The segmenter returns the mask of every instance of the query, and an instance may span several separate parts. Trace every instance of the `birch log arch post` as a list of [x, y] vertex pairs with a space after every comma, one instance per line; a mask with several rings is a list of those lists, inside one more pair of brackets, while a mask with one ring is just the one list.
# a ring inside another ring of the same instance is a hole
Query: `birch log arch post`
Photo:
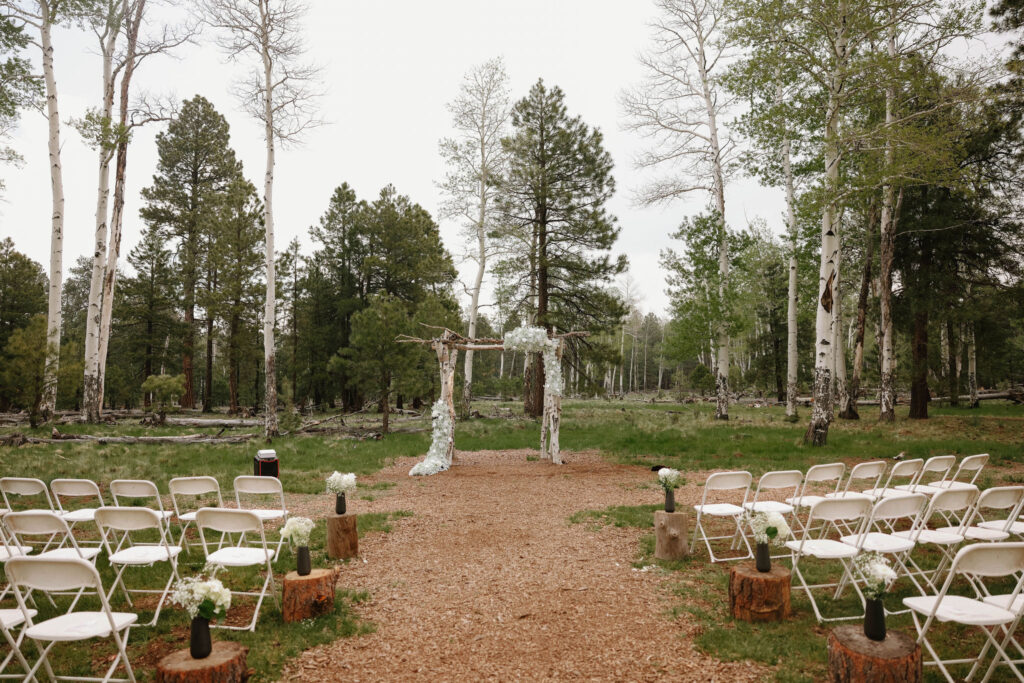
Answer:
[[540, 458], [561, 465], [559, 435], [561, 412], [561, 399], [564, 387], [562, 379], [561, 364], [566, 339], [588, 337], [590, 332], [577, 331], [560, 334], [550, 334], [541, 327], [520, 327], [507, 333], [503, 339], [491, 338], [469, 338], [447, 328], [422, 324], [425, 328], [442, 331], [440, 336], [429, 339], [400, 335], [397, 342], [428, 344], [436, 351], [439, 364], [441, 384], [441, 396], [432, 408], [432, 435], [431, 444], [425, 458], [410, 470], [410, 476], [435, 474], [450, 468], [454, 451], [454, 428], [456, 415], [454, 403], [454, 375], [458, 351], [513, 350], [543, 353], [545, 369], [544, 404], [540, 444]]

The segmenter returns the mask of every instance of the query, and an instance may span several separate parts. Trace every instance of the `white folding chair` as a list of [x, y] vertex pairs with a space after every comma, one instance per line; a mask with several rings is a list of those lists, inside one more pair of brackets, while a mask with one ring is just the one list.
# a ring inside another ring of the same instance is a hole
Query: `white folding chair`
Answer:
[[[219, 628], [254, 631], [259, 616], [261, 605], [269, 590], [275, 604], [279, 606], [273, 575], [272, 563], [276, 559], [278, 551], [267, 544], [262, 520], [252, 511], [214, 508], [201, 508], [196, 515], [196, 522], [207, 563], [223, 568], [257, 566], [265, 567], [266, 577], [259, 592], [244, 592], [232, 591], [232, 595], [258, 596], [252, 620], [247, 627], [217, 625]], [[220, 548], [212, 552], [206, 538], [206, 531], [213, 531], [230, 534], [237, 533], [241, 536], [238, 546], [229, 546]], [[241, 544], [249, 533], [260, 540], [258, 544]]]
[[871, 501], [872, 497], [854, 488], [867, 484], [869, 489], [877, 489], [887, 468], [886, 462], [880, 460], [859, 463], [852, 468], [843, 487], [835, 492], [825, 494], [826, 499], [844, 499], [859, 498]]
[[[42, 666], [51, 680], [97, 681], [104, 683], [111, 681], [136, 681], [126, 649], [130, 626], [136, 622], [137, 614], [113, 612], [104, 593], [101, 580], [96, 568], [86, 561], [78, 558], [16, 557], [8, 561], [5, 569], [26, 622], [24, 633], [25, 637], [36, 642], [40, 655], [35, 664], [29, 671], [26, 679], [34, 679], [36, 673]], [[55, 675], [49, 660], [49, 653], [58, 642], [73, 642], [108, 637], [114, 640], [119, 653], [102, 678], [89, 678]], [[73, 602], [67, 613], [38, 623], [32, 622], [35, 615], [26, 605], [23, 592], [27, 590], [42, 590], [48, 593], [67, 591], [96, 591], [102, 610], [92, 611], [75, 611]], [[112, 678], [119, 665], [124, 667], [127, 678], [116, 679]]]
[[[952, 563], [948, 576], [937, 594], [903, 599], [903, 603], [911, 610], [920, 645], [924, 647], [931, 659], [923, 663], [927, 666], [937, 666], [948, 681], [969, 680], [980, 670], [982, 662], [991, 648], [995, 648], [995, 655], [983, 680], [988, 681], [998, 663], [1007, 664], [1019, 680], [1024, 681], [1024, 677], [1007, 654], [1006, 647], [1021, 619], [1021, 607], [1016, 606], [1021, 594], [1021, 580], [1016, 581], [1016, 587], [1011, 594], [991, 598], [987, 600], [951, 594], [950, 589], [955, 577], [963, 575], [973, 587], [983, 583], [982, 579], [1013, 576], [1024, 572], [1024, 543], [971, 544], [959, 550]], [[927, 637], [936, 622], [978, 627], [985, 636], [985, 645], [977, 657], [942, 660]], [[971, 663], [971, 669], [966, 677], [953, 678], [947, 666]]]
[[197, 510], [202, 507], [214, 507], [214, 505], [195, 505], [195, 501], [205, 496], [216, 498], [216, 507], [224, 508], [221, 492], [217, 479], [210, 476], [190, 476], [173, 478], [168, 483], [168, 488], [171, 496], [174, 513], [180, 524], [180, 542], [185, 548], [190, 548], [186, 535], [186, 531], [189, 526], [194, 524]]
[[[692, 506], [697, 512], [690, 552], [694, 551], [699, 535], [705, 544], [712, 562], [718, 562], [747, 559], [753, 557], [752, 549], [742, 528], [743, 504], [747, 501], [752, 481], [752, 475], [745, 471], [735, 471], [710, 474], [705, 483], [701, 504]], [[746, 547], [746, 554], [738, 557], [719, 558], [715, 556], [711, 544], [711, 540], [731, 539], [733, 550], [741, 541]], [[732, 520], [735, 528], [731, 534], [720, 536], [708, 536], [702, 521], [704, 517]], [[739, 505], [724, 502], [708, 503], [709, 493], [716, 491], [743, 491], [742, 498]]]
[[[1016, 520], [1024, 501], [1024, 486], [1004, 486], [987, 489], [980, 494], [975, 505], [966, 518], [962, 519], [960, 525], [943, 527], [942, 531], [960, 532], [969, 541], [994, 542], [1004, 541], [1010, 538], [1010, 527]], [[998, 511], [1007, 517], [997, 520], [985, 520], [985, 513], [991, 514], [991, 511]], [[955, 488], [947, 490], [972, 490]]]
[[83, 559], [93, 564], [100, 551], [100, 547], [83, 547], [79, 545], [65, 519], [56, 513], [47, 511], [24, 511], [22, 512], [12, 512], [5, 516], [4, 520], [17, 545], [27, 545], [27, 537], [44, 536], [48, 538], [47, 547], [54, 545], [53, 549], [45, 549], [34, 557], [57, 558], [68, 558]]
[[[262, 522], [281, 520], [283, 524], [288, 517], [281, 481], [277, 477], [244, 475], [234, 478], [234, 487], [236, 503], [239, 509], [247, 509], [257, 515]], [[245, 503], [257, 503], [268, 502], [267, 498], [273, 504], [279, 504], [279, 507], [247, 507]], [[283, 543], [283, 539], [278, 541], [277, 548], [279, 553]]]
[[897, 524], [903, 523], [911, 531], [917, 530], [921, 525], [923, 515], [929, 503], [928, 497], [923, 494], [902, 494], [904, 495], [883, 498], [874, 504], [862, 531], [841, 537], [839, 541], [854, 547], [860, 552], [874, 552], [890, 557], [897, 566], [897, 578], [902, 574], [907, 576], [922, 595], [927, 593], [907, 566], [905, 559], [914, 548], [916, 543], [911, 536], [895, 533]]
[[[760, 477], [752, 499], [743, 503], [744, 509], [752, 513], [776, 513], [790, 517], [795, 516], [795, 509], [792, 504], [764, 497], [766, 492], [776, 492], [775, 497], [782, 496], [789, 500], [796, 497], [803, 479], [803, 473], [798, 470], [788, 470], [786, 471], [773, 471], [765, 473]], [[780, 556], [788, 556], [788, 552]]]
[[953, 489], [963, 489], [975, 486], [979, 476], [989, 459], [989, 454], [979, 454], [968, 456], [963, 458], [952, 476], [945, 477], [937, 481], [930, 482], [926, 485], [934, 490]]
[[[814, 504], [824, 499], [824, 495], [818, 495], [808, 492], [808, 485], [819, 486], [825, 483], [834, 481], [835, 485], [832, 492], [837, 492], [846, 468], [845, 462], [832, 463], [815, 465], [808, 469], [798, 494], [792, 498], [788, 498], [784, 501], [790, 504], [798, 511], [805, 508], [809, 511]], [[793, 517], [801, 531], [805, 527], [796, 512]]]
[[0, 481], [0, 493], [3, 497], [4, 507], [8, 510], [14, 510], [16, 506], [11, 503], [11, 496], [28, 497], [35, 497], [38, 502], [45, 501], [46, 507], [32, 507], [28, 510], [37, 510], [54, 511], [54, 505], [45, 483], [41, 479], [14, 477], [2, 477]]
[[164, 509], [162, 499], [156, 484], [149, 480], [115, 480], [110, 482], [109, 489], [113, 501], [113, 505], [117, 507], [136, 507], [135, 502], [141, 500], [154, 500], [154, 505], [149, 507], [158, 513], [166, 528], [169, 535], [171, 531], [170, 522], [175, 513]]
[[[56, 479], [51, 481], [50, 486], [58, 512], [68, 523], [72, 530], [78, 524], [84, 522], [93, 522], [96, 509], [105, 505], [100, 489], [94, 481], [87, 479]], [[84, 507], [72, 509], [65, 509], [63, 503], [64, 498], [95, 498], [99, 504], [95, 507]]]
[[[907, 538], [915, 542], [915, 548], [921, 546], [932, 546], [941, 553], [940, 562], [943, 567], [952, 561], [955, 549], [965, 541], [964, 531], [966, 527], [960, 528], [955, 532], [929, 528], [929, 522], [937, 517], [943, 521], [950, 515], [959, 515], [962, 519], [976, 504], [980, 492], [975, 488], [960, 490], [946, 490], [935, 493], [930, 500], [929, 506], [922, 516], [921, 524], [915, 529], [895, 531], [895, 536]], [[912, 568], [926, 581], [933, 592], [937, 592], [941, 577], [938, 572], [938, 566], [928, 572], [915, 562], [912, 551], [905, 559]]]
[[[8, 645], [9, 651], [4, 659], [0, 663], [0, 679], [29, 680], [30, 667], [20, 648], [24, 637], [24, 629], [20, 629], [16, 636], [14, 632], [26, 622], [26, 616], [19, 608], [13, 609], [0, 609], [0, 629]], [[22, 667], [23, 673], [15, 674], [5, 672], [14, 660]], [[29, 608], [28, 615], [33, 618], [37, 615], [37, 611]]]
[[[130, 593], [151, 594], [160, 594], [153, 618], [145, 626], [156, 625], [161, 610], [175, 580], [179, 578], [177, 567], [181, 546], [170, 544], [165, 527], [156, 511], [148, 508], [102, 507], [95, 512], [95, 519], [110, 565], [118, 572], [106, 598], [111, 599], [116, 588], [120, 585], [129, 605], [133, 606]], [[166, 561], [170, 568], [168, 580], [162, 590], [140, 588], [128, 589], [123, 580], [123, 575], [129, 567], [150, 567]], [[132, 535], [148, 529], [154, 530], [159, 541], [142, 541]], [[121, 537], [117, 538], [115, 532], [121, 532]]]
[[[885, 482], [881, 487], [868, 489], [861, 492], [871, 497], [876, 502], [884, 497], [906, 495], [911, 492], [899, 486], [911, 487], [916, 483], [923, 470], [924, 459], [912, 459], [897, 462], [893, 465]], [[909, 481], [900, 483], [904, 479]]]
[[[859, 554], [858, 548], [843, 542], [826, 538], [811, 538], [814, 521], [822, 522], [822, 536], [831, 528], [838, 529], [840, 524], [845, 528], [854, 528], [858, 534], [863, 531], [872, 507], [869, 497], [856, 497], [820, 500], [811, 508], [805, 528], [799, 539], [787, 541], [785, 545], [792, 552], [792, 572], [803, 588], [811, 604], [818, 622], [860, 618], [864, 614], [827, 618], [823, 616], [813, 595], [812, 589], [835, 588], [834, 599], [838, 597], [843, 585], [851, 582], [864, 605], [864, 598], [852, 573], [851, 560]], [[839, 563], [843, 569], [839, 582], [808, 585], [800, 566], [803, 557]]]
[[924, 479], [937, 477], [941, 480], [946, 478], [949, 472], [956, 463], [956, 455], [942, 455], [931, 457], [925, 461], [917, 480], [909, 484], [900, 484], [893, 488], [910, 493], [923, 493], [927, 495], [935, 494], [935, 489], [923, 483]]

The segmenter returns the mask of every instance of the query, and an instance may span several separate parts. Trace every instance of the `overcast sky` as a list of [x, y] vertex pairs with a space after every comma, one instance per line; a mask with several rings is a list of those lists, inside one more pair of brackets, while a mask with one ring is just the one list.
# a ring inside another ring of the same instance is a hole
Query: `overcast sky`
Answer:
[[[302, 146], [279, 151], [275, 187], [276, 241], [281, 249], [296, 235], [309, 253], [308, 229], [323, 212], [334, 187], [347, 180], [362, 198], [372, 199], [388, 182], [436, 215], [440, 198], [435, 182], [444, 176], [437, 140], [451, 133], [446, 103], [454, 98], [466, 69], [496, 55], [504, 58], [514, 99], [521, 98], [538, 78], [565, 90], [568, 112], [601, 129], [614, 160], [618, 191], [610, 206], [622, 229], [615, 253], [626, 253], [646, 311], [663, 312], [667, 305], [664, 273], [658, 266], [659, 251], [672, 243], [668, 236], [684, 217], [703, 208], [707, 198], [695, 196], [665, 208], [638, 208], [631, 201], [632, 191], [643, 181], [631, 164], [640, 142], [623, 129], [618, 94], [641, 77], [636, 57], [645, 47], [654, 10], [647, 0], [433, 0], [311, 0], [306, 33], [310, 59], [322, 64], [326, 94], [321, 103], [322, 116], [331, 124], [312, 131]], [[198, 93], [211, 100], [231, 124], [232, 143], [253, 183], [261, 189], [265, 158], [261, 127], [241, 111], [228, 88], [244, 68], [226, 62], [209, 35], [201, 35], [196, 46], [181, 48], [179, 60], [163, 58], [145, 64], [133, 83], [146, 90], [189, 98]], [[0, 236], [12, 236], [17, 248], [42, 264], [48, 263], [50, 202], [46, 123], [42, 115], [26, 112], [12, 142], [28, 161], [22, 169], [0, 168], [8, 186], [0, 211]], [[62, 126], [63, 159], [66, 194], [65, 272], [79, 255], [92, 253], [97, 157], [70, 127]], [[92, 33], [60, 29], [54, 43], [61, 119], [79, 116], [100, 98], [100, 66]], [[140, 235], [139, 190], [150, 183], [156, 160], [156, 125], [137, 134], [130, 149], [122, 263]], [[783, 198], [778, 190], [740, 179], [729, 186], [727, 219], [734, 228], [759, 215], [778, 233], [782, 227]], [[441, 223], [446, 246], [457, 258], [463, 251], [456, 224]], [[472, 262], [460, 265], [464, 281], [471, 281]]]

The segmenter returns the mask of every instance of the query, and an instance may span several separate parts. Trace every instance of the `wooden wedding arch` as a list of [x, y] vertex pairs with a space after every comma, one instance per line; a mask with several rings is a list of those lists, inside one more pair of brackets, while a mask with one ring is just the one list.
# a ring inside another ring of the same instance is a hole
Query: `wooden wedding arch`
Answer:
[[[447, 409], [448, 418], [452, 426], [448, 431], [446, 443], [444, 447], [445, 469], [450, 466], [454, 452], [454, 428], [456, 417], [454, 402], [454, 378], [458, 351], [472, 351], [506, 350], [504, 340], [499, 338], [468, 338], [448, 328], [421, 324], [426, 328], [440, 331], [439, 337], [421, 338], [401, 334], [396, 340], [400, 343], [411, 343], [428, 344], [433, 348], [438, 357], [441, 386], [440, 400]], [[559, 431], [562, 407], [561, 392], [550, 392], [546, 383], [544, 394], [544, 404], [540, 440], [540, 459], [562, 464], [559, 439]], [[589, 332], [576, 331], [560, 334], [549, 334], [549, 339], [555, 342], [555, 353], [559, 364], [562, 359], [566, 340], [570, 338], [580, 338], [589, 336]]]

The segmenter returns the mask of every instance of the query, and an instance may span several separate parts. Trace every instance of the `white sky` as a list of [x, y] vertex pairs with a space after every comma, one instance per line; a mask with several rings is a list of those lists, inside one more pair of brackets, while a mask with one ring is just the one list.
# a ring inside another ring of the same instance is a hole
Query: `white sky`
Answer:
[[[275, 190], [276, 239], [279, 250], [297, 235], [309, 253], [308, 228], [320, 218], [334, 187], [347, 180], [362, 198], [372, 199], [387, 182], [435, 214], [440, 200], [435, 184], [445, 171], [437, 150], [438, 139], [451, 133], [446, 103], [454, 97], [466, 69], [496, 55], [504, 56], [514, 100], [522, 97], [538, 77], [565, 90], [569, 113], [601, 129], [614, 160], [618, 190], [610, 208], [623, 228], [615, 252], [627, 254], [645, 309], [661, 313], [666, 307], [664, 272], [658, 266], [659, 250], [672, 244], [668, 236], [685, 216], [702, 208], [706, 198], [697, 196], [666, 208], [633, 207], [630, 193], [642, 182], [631, 162], [641, 143], [621, 128], [620, 91], [640, 78], [636, 57], [646, 46], [654, 6], [643, 0], [322, 0], [311, 0], [306, 33], [310, 59], [323, 65], [327, 92], [320, 109], [330, 125], [312, 131], [302, 146], [279, 151]], [[170, 92], [183, 99], [199, 93], [210, 99], [231, 125], [232, 143], [255, 186], [261, 187], [265, 161], [261, 127], [243, 113], [227, 88], [243, 68], [226, 63], [208, 35], [202, 35], [198, 46], [184, 47], [178, 60], [163, 58], [145, 64], [134, 80], [137, 86], [156, 93]], [[17, 248], [42, 264], [48, 264], [50, 200], [46, 122], [40, 114], [26, 113], [12, 143], [28, 161], [22, 169], [0, 168], [8, 186], [0, 211], [0, 237], [12, 236]], [[79, 255], [92, 253], [97, 158], [71, 127], [62, 126], [63, 159], [66, 194], [65, 271]], [[100, 100], [100, 67], [91, 32], [60, 30], [54, 42], [61, 120], [78, 116]], [[122, 261], [137, 242], [142, 225], [138, 215], [141, 188], [149, 184], [156, 164], [155, 125], [138, 133], [129, 151], [127, 201]], [[727, 219], [735, 228], [760, 215], [777, 232], [781, 230], [782, 192], [740, 179], [729, 187]], [[463, 250], [455, 223], [441, 223], [446, 247], [458, 258]], [[464, 281], [470, 282], [475, 263], [460, 265]]]

